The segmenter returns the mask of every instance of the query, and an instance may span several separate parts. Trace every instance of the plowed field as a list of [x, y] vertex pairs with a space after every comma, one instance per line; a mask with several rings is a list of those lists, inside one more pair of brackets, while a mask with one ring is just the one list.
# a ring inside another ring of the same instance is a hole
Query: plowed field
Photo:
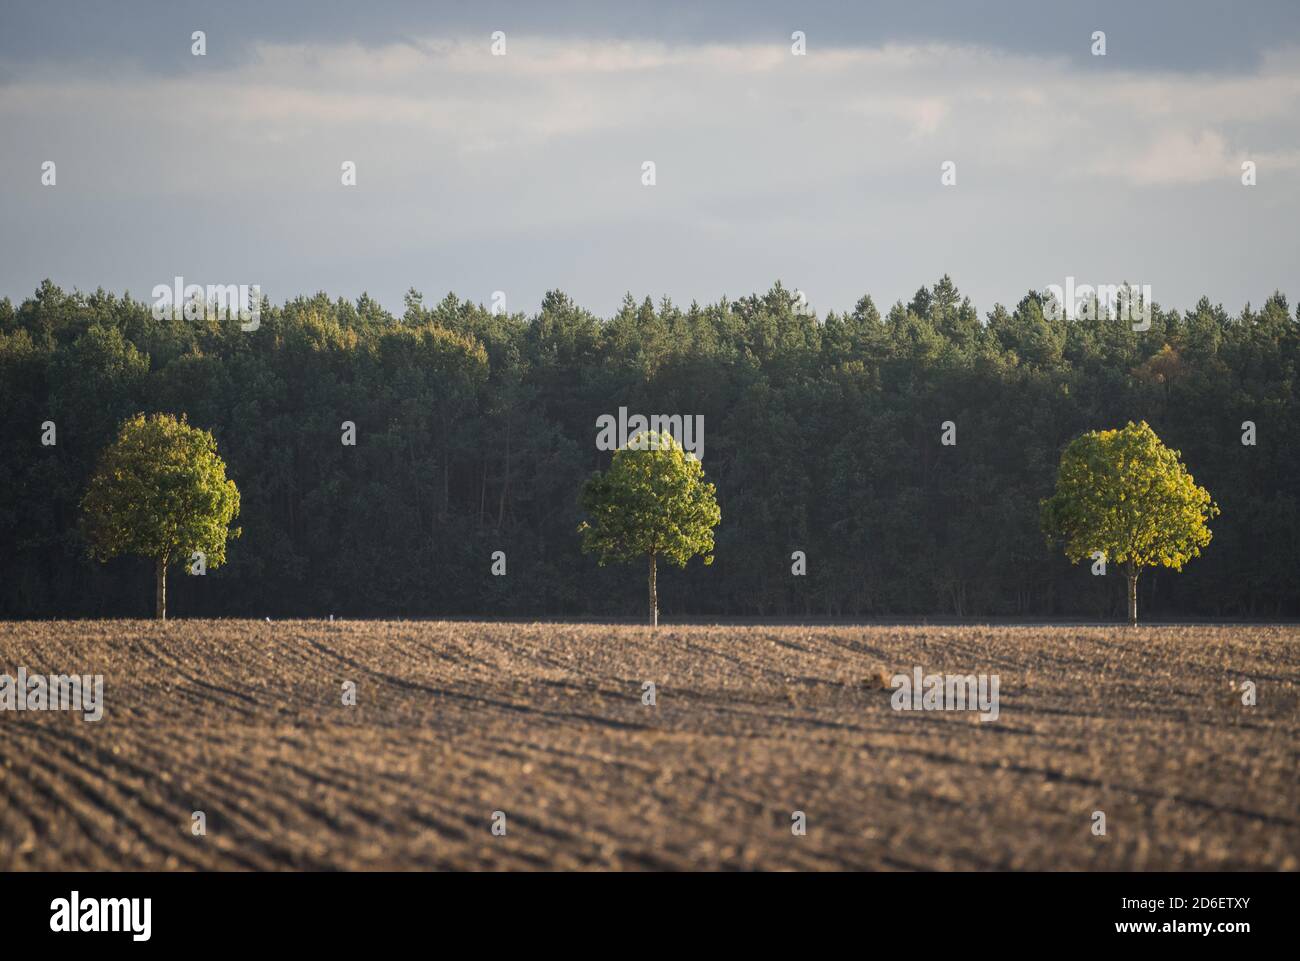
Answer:
[[[1071, 628], [1067, 627], [664, 627], [436, 622], [194, 621], [0, 623], [0, 673], [103, 674], [105, 714], [97, 723], [67, 711], [0, 711], [0, 870], [49, 869], [1297, 869], [1300, 865], [1300, 629], [1292, 627]], [[911, 673], [917, 665], [927, 672], [998, 675], [1001, 716], [984, 724], [970, 711], [895, 711], [878, 674]], [[1256, 705], [1241, 703], [1244, 680], [1256, 684]], [[806, 836], [790, 831], [795, 810], [806, 815]], [[343, 704], [344, 682], [355, 683], [356, 706]], [[656, 705], [642, 703], [644, 682], [655, 684]], [[195, 811], [204, 812], [206, 835], [192, 833]], [[491, 832], [495, 811], [504, 814], [505, 836]], [[1105, 814], [1106, 835], [1092, 833], [1097, 810]]]

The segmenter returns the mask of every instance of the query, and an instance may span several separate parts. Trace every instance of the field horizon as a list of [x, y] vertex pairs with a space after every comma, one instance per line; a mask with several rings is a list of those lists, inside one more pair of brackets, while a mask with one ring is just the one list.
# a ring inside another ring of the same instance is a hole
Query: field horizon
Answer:
[[[1012, 617], [960, 618], [938, 615], [931, 617], [865, 618], [748, 616], [666, 616], [660, 613], [659, 627], [887, 627], [989, 627], [1132, 628], [1121, 619], [1095, 619]], [[650, 627], [644, 616], [615, 617], [594, 615], [589, 617], [509, 615], [495, 618], [469, 614], [464, 615], [444, 614], [400, 616], [270, 616], [261, 614], [230, 616], [187, 615], [169, 610], [163, 626], [177, 622], [269, 622], [283, 624], [384, 623], [430, 623], [508, 625], [556, 625], [634, 627]], [[1300, 628], [1300, 620], [1292, 620], [1189, 617], [1185, 619], [1155, 618], [1141, 621], [1138, 626], [1151, 628], [1184, 627], [1267, 627]], [[147, 625], [160, 623], [156, 617], [53, 617], [0, 618], [0, 625], [56, 623], [79, 624], [104, 622]]]
[[[0, 729], [0, 870], [756, 869], [773, 870], [1296, 870], [1300, 865], [1300, 790], [1295, 777], [1300, 729], [1300, 627], [1279, 625], [1211, 626], [839, 625], [636, 625], [544, 622], [181, 620], [167, 621], [33, 621], [0, 623], [0, 671], [103, 674], [103, 719], [91, 722], [66, 710], [9, 714]], [[999, 716], [984, 723], [970, 710], [894, 710], [888, 676], [914, 671], [998, 676]], [[791, 833], [794, 813], [804, 814], [806, 835]], [[1257, 703], [1245, 705], [1241, 684], [1256, 686]], [[204, 812], [205, 834], [193, 834], [194, 812]], [[355, 705], [342, 703], [347, 682], [355, 685]], [[1097, 811], [1104, 813], [1106, 834], [1094, 834]], [[645, 704], [645, 683], [655, 684], [655, 704]]]

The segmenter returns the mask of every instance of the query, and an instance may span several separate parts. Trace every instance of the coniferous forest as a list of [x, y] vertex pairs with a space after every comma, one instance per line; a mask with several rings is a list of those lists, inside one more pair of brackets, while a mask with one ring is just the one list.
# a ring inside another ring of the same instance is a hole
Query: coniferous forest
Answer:
[[[1125, 602], [1122, 577], [1069, 563], [1039, 530], [1039, 501], [1051, 493], [1061, 449], [1079, 433], [1145, 419], [1222, 507], [1206, 552], [1179, 574], [1154, 568], [1139, 586], [1147, 617], [1274, 619], [1300, 615], [1300, 419], [1296, 399], [1300, 316], [1279, 292], [1233, 313], [1205, 298], [1187, 310], [1155, 306], [1145, 332], [1118, 318], [1051, 320], [1042, 293], [982, 314], [946, 277], [883, 312], [865, 296], [849, 314], [808, 315], [790, 288], [690, 307], [628, 296], [614, 317], [599, 318], [556, 290], [531, 314], [500, 314], [452, 295], [432, 304], [412, 290], [399, 317], [364, 295], [355, 303], [321, 294], [263, 307], [257, 331], [228, 320], [155, 319], [149, 302], [104, 292], [70, 293], [47, 281], [19, 305], [0, 300], [0, 617], [150, 615], [152, 567], [143, 557], [93, 562], [80, 523], [80, 503], [97, 460], [122, 420], [137, 412], [170, 411], [213, 433], [243, 502], [227, 564], [200, 577], [173, 576], [171, 609], [176, 616], [642, 617], [645, 573], [638, 567], [605, 567], [581, 552], [579, 496], [584, 480], [611, 460], [595, 441], [601, 415], [703, 415], [703, 466], [721, 507], [714, 564], [660, 569], [659, 598], [664, 617], [909, 618], [1120, 618]], [[790, 573], [795, 550], [806, 554], [807, 576]], [[494, 551], [506, 553], [507, 575], [491, 574]], [[355, 446], [340, 441], [344, 421], [355, 424]], [[956, 444], [941, 444], [943, 422], [953, 422]]]

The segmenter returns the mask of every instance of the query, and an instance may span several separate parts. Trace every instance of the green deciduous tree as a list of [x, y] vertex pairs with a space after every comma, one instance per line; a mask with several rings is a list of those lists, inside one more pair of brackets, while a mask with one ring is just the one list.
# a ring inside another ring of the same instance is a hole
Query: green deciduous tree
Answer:
[[122, 423], [115, 441], [104, 450], [82, 503], [84, 530], [90, 542], [92, 555], [103, 562], [121, 554], [139, 554], [156, 561], [156, 618], [166, 619], [166, 567], [201, 552], [207, 567], [219, 567], [225, 560], [227, 540], [241, 533], [228, 527], [239, 511], [240, 496], [234, 481], [228, 478], [213, 435], [169, 414], [136, 415]]
[[1074, 563], [1100, 550], [1108, 562], [1121, 564], [1127, 577], [1129, 622], [1137, 625], [1137, 579], [1144, 567], [1160, 565], [1179, 571], [1189, 559], [1196, 557], [1212, 538], [1206, 522], [1220, 512], [1207, 490], [1197, 485], [1180, 460], [1180, 453], [1165, 446], [1145, 421], [1135, 425], [1131, 421], [1121, 430], [1092, 431], [1074, 439], [1062, 454], [1055, 494], [1041, 502], [1041, 521], [1050, 541], [1062, 540], [1065, 553]]
[[649, 620], [652, 627], [658, 626], [656, 563], [660, 556], [682, 568], [695, 554], [704, 555], [704, 564], [712, 564], [713, 529], [721, 519], [713, 484], [704, 482], [701, 462], [685, 453], [670, 433], [645, 431], [630, 440], [627, 446], [614, 453], [609, 471], [593, 474], [584, 486], [580, 503], [591, 519], [580, 524], [584, 552], [597, 553], [601, 567], [609, 561], [625, 562], [648, 557]]

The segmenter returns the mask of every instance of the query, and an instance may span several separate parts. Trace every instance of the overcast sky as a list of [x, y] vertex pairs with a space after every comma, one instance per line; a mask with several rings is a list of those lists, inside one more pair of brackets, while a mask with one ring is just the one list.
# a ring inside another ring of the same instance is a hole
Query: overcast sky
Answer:
[[[258, 283], [275, 301], [320, 290], [352, 298], [367, 290], [396, 312], [411, 285], [434, 301], [449, 291], [486, 304], [501, 289], [511, 310], [534, 311], [546, 289], [558, 288], [605, 316], [625, 294], [707, 302], [766, 290], [775, 279], [802, 290], [820, 315], [872, 294], [882, 309], [947, 272], [983, 312], [1050, 284], [1147, 283], [1161, 305], [1188, 308], [1204, 293], [1233, 311], [1280, 288], [1296, 302], [1300, 197], [1300, 2], [1041, 3], [536, 3], [222, 3], [0, 3], [0, 296], [22, 299], [46, 276], [67, 288], [129, 290], [140, 299], [178, 274], [195, 284]], [[357, 186], [340, 184], [343, 161], [356, 162]], [[1256, 163], [1258, 185], [1242, 186], [1242, 162]], [[205, 31], [207, 56], [191, 55], [193, 31]], [[43, 162], [56, 162], [56, 186], [41, 185]], [[642, 162], [656, 163], [656, 186], [642, 186]], [[1106, 32], [1106, 56], [1091, 55], [1095, 30]], [[506, 55], [492, 56], [492, 32], [505, 32]], [[793, 31], [806, 34], [806, 56], [791, 53]], [[956, 164], [956, 186], [941, 184], [943, 162]]]

